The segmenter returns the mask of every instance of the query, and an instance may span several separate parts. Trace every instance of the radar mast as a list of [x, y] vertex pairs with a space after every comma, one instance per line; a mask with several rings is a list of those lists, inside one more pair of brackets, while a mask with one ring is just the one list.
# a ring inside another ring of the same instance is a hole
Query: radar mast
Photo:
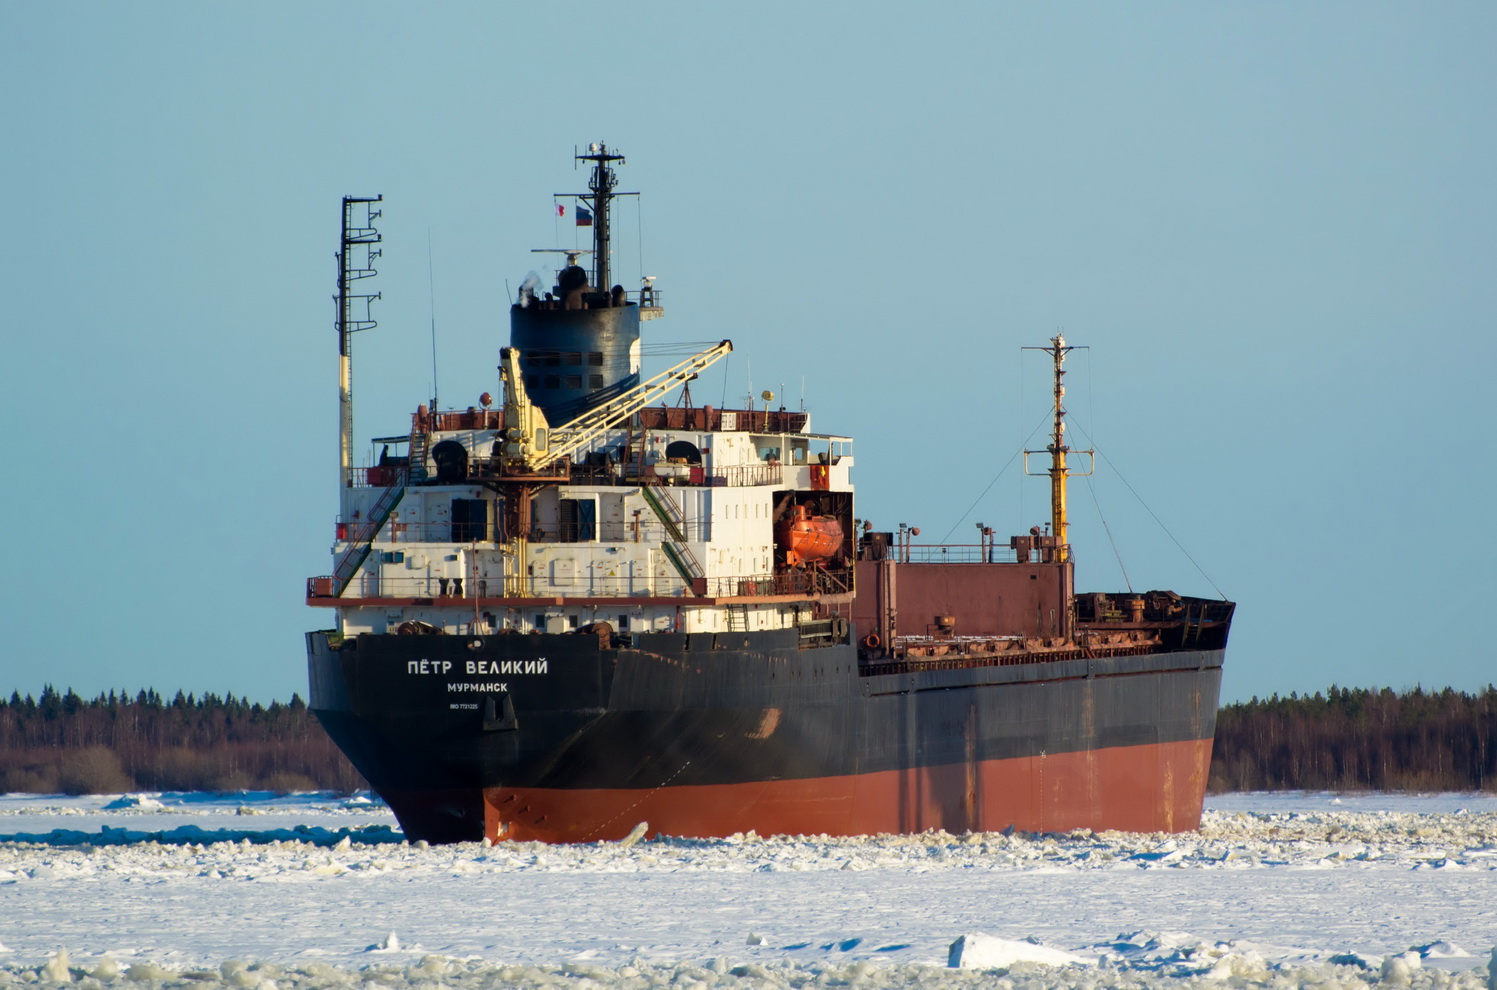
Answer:
[[625, 162], [624, 155], [607, 148], [606, 144], [599, 142], [590, 145], [586, 153], [577, 155], [576, 160], [593, 162], [593, 168], [589, 182], [590, 195], [576, 194], [579, 199], [587, 200], [591, 205], [593, 232], [593, 262], [592, 283], [595, 291], [608, 292], [610, 288], [610, 208], [612, 199], [618, 195], [638, 195], [634, 193], [615, 193], [617, 179], [610, 162]]

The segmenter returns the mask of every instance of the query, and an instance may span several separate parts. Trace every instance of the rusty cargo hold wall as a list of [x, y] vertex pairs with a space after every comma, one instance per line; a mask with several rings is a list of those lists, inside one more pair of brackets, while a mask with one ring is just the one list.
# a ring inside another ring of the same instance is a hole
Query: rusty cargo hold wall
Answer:
[[859, 639], [876, 636], [878, 643], [889, 644], [897, 637], [947, 634], [957, 636], [1008, 636], [1016, 634], [1041, 638], [1069, 638], [1072, 634], [1073, 569], [1071, 563], [906, 563], [888, 558], [880, 560], [858, 560], [856, 575], [857, 596], [852, 611]]

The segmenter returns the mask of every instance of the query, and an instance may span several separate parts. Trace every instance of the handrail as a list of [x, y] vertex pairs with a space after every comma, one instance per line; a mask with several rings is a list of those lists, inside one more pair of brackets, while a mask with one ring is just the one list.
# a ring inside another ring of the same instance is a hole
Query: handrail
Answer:
[[[782, 484], [785, 465], [778, 463], [755, 463], [717, 467], [710, 471], [697, 467], [682, 487], [747, 487]], [[575, 463], [570, 466], [568, 478], [572, 483], [593, 486], [635, 486], [643, 484], [663, 484], [667, 481], [655, 472], [653, 463], [645, 465], [642, 472], [633, 464], [604, 466]], [[376, 466], [351, 469], [352, 488], [385, 488], [396, 473], [405, 470], [405, 465]], [[472, 481], [495, 480], [504, 476], [495, 459], [477, 458], [470, 460], [467, 479]]]
[[745, 465], [735, 465], [714, 468], [708, 477], [708, 484], [714, 487], [735, 487], [758, 486], [781, 483], [784, 476], [783, 466], [778, 463], [761, 463]]
[[[556, 528], [532, 527], [530, 542], [537, 546], [618, 547], [640, 544], [656, 545], [668, 539], [675, 539], [655, 516], [645, 512], [636, 524], [633, 519], [622, 522], [600, 521], [596, 525], [601, 538], [590, 540], [560, 540]], [[472, 539], [454, 539], [452, 522], [415, 523], [391, 520], [379, 542], [380, 546], [392, 545], [404, 550], [419, 549], [423, 546], [468, 546]], [[688, 517], [683, 524], [682, 533], [687, 543], [703, 543], [708, 541], [712, 522], [706, 518]], [[340, 516], [335, 519], [335, 540], [340, 543], [354, 542], [353, 535], [363, 529], [363, 519], [350, 520]], [[494, 533], [490, 528], [479, 544], [480, 550], [498, 550], [503, 545], [493, 541]]]
[[908, 563], [934, 564], [947, 563], [1017, 563], [1017, 555], [1012, 548], [998, 545], [942, 544], [919, 545], [913, 544], [903, 549], [891, 548], [891, 556]]
[[[504, 581], [496, 576], [479, 575], [476, 580], [471, 572], [458, 578], [414, 573], [397, 576], [365, 570], [350, 586], [349, 597], [430, 600], [440, 602], [504, 597]], [[733, 575], [697, 579], [698, 596], [750, 598], [795, 595], [845, 594], [851, 589], [850, 575], [847, 571], [807, 570], [773, 575]], [[530, 597], [615, 598], [681, 597], [692, 593], [679, 578], [658, 579], [646, 574], [612, 577], [587, 573], [587, 568], [579, 568], [575, 578], [565, 583], [551, 583], [532, 578]], [[339, 598], [334, 579], [328, 576], [307, 578], [307, 598]]]

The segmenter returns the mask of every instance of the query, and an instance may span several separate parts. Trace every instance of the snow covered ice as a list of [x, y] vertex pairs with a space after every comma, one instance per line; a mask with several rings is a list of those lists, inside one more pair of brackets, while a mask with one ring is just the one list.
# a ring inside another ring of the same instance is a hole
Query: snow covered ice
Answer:
[[821, 987], [1155, 987], [1497, 988], [1497, 797], [1474, 795], [1227, 795], [1211, 800], [1201, 833], [1178, 835], [1115, 833], [925, 835], [858, 838], [736, 836], [720, 840], [659, 839], [574, 846], [507, 843], [422, 848], [405, 844], [389, 812], [375, 802], [314, 796], [166, 794], [71, 798], [13, 795], [0, 798], [0, 986], [231, 987], [240, 990], [415, 990], [419, 987]]

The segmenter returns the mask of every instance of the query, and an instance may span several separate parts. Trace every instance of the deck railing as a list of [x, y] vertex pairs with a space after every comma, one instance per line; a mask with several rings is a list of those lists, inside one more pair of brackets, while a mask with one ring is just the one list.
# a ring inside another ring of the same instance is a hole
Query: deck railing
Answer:
[[[573, 464], [564, 477], [572, 483], [601, 486], [625, 486], [671, 484], [700, 487], [744, 487], [782, 484], [786, 466], [778, 462], [757, 463], [706, 468], [699, 465], [682, 465], [679, 471], [663, 477], [654, 464]], [[351, 469], [352, 486], [356, 488], [382, 488], [388, 486], [404, 467], [403, 463], [398, 465], [380, 465]], [[467, 478], [474, 481], [497, 480], [502, 477], [496, 465], [482, 459], [469, 461]]]
[[[637, 544], [659, 544], [674, 537], [654, 515], [642, 515], [637, 523], [632, 517], [625, 522], [605, 521], [592, 524], [594, 536], [587, 539], [560, 539], [562, 533], [554, 526], [533, 526], [529, 541], [532, 545], [593, 547], [626, 546]], [[380, 545], [397, 544], [407, 550], [426, 544], [466, 545], [477, 539], [480, 549], [500, 549], [504, 544], [495, 542], [492, 525], [480, 533], [469, 524], [446, 521], [427, 523], [402, 522], [396, 517], [382, 527]], [[710, 521], [698, 518], [687, 518], [681, 525], [685, 540], [696, 544], [710, 539]], [[361, 520], [348, 520], [340, 517], [334, 523], [334, 538], [340, 542], [348, 540], [368, 526]]]
[[1008, 546], [991, 545], [935, 544], [929, 545], [913, 544], [904, 548], [892, 547], [889, 556], [902, 562], [928, 564], [937, 563], [1011, 563], [1017, 560], [1016, 552]]
[[[530, 575], [524, 580], [483, 575], [441, 576], [424, 573], [392, 571], [374, 572], [366, 569], [350, 580], [346, 598], [428, 599], [443, 604], [458, 604], [465, 600], [508, 597], [528, 598], [563, 597], [574, 598], [725, 597], [762, 597], [792, 595], [844, 594], [850, 589], [850, 575], [846, 572], [811, 570], [777, 575], [721, 576], [698, 579], [693, 590], [676, 575], [658, 576], [643, 572], [626, 575], [609, 575], [602, 564], [578, 568], [565, 574]], [[336, 598], [336, 585], [331, 577], [323, 576], [307, 579], [307, 598]]]

